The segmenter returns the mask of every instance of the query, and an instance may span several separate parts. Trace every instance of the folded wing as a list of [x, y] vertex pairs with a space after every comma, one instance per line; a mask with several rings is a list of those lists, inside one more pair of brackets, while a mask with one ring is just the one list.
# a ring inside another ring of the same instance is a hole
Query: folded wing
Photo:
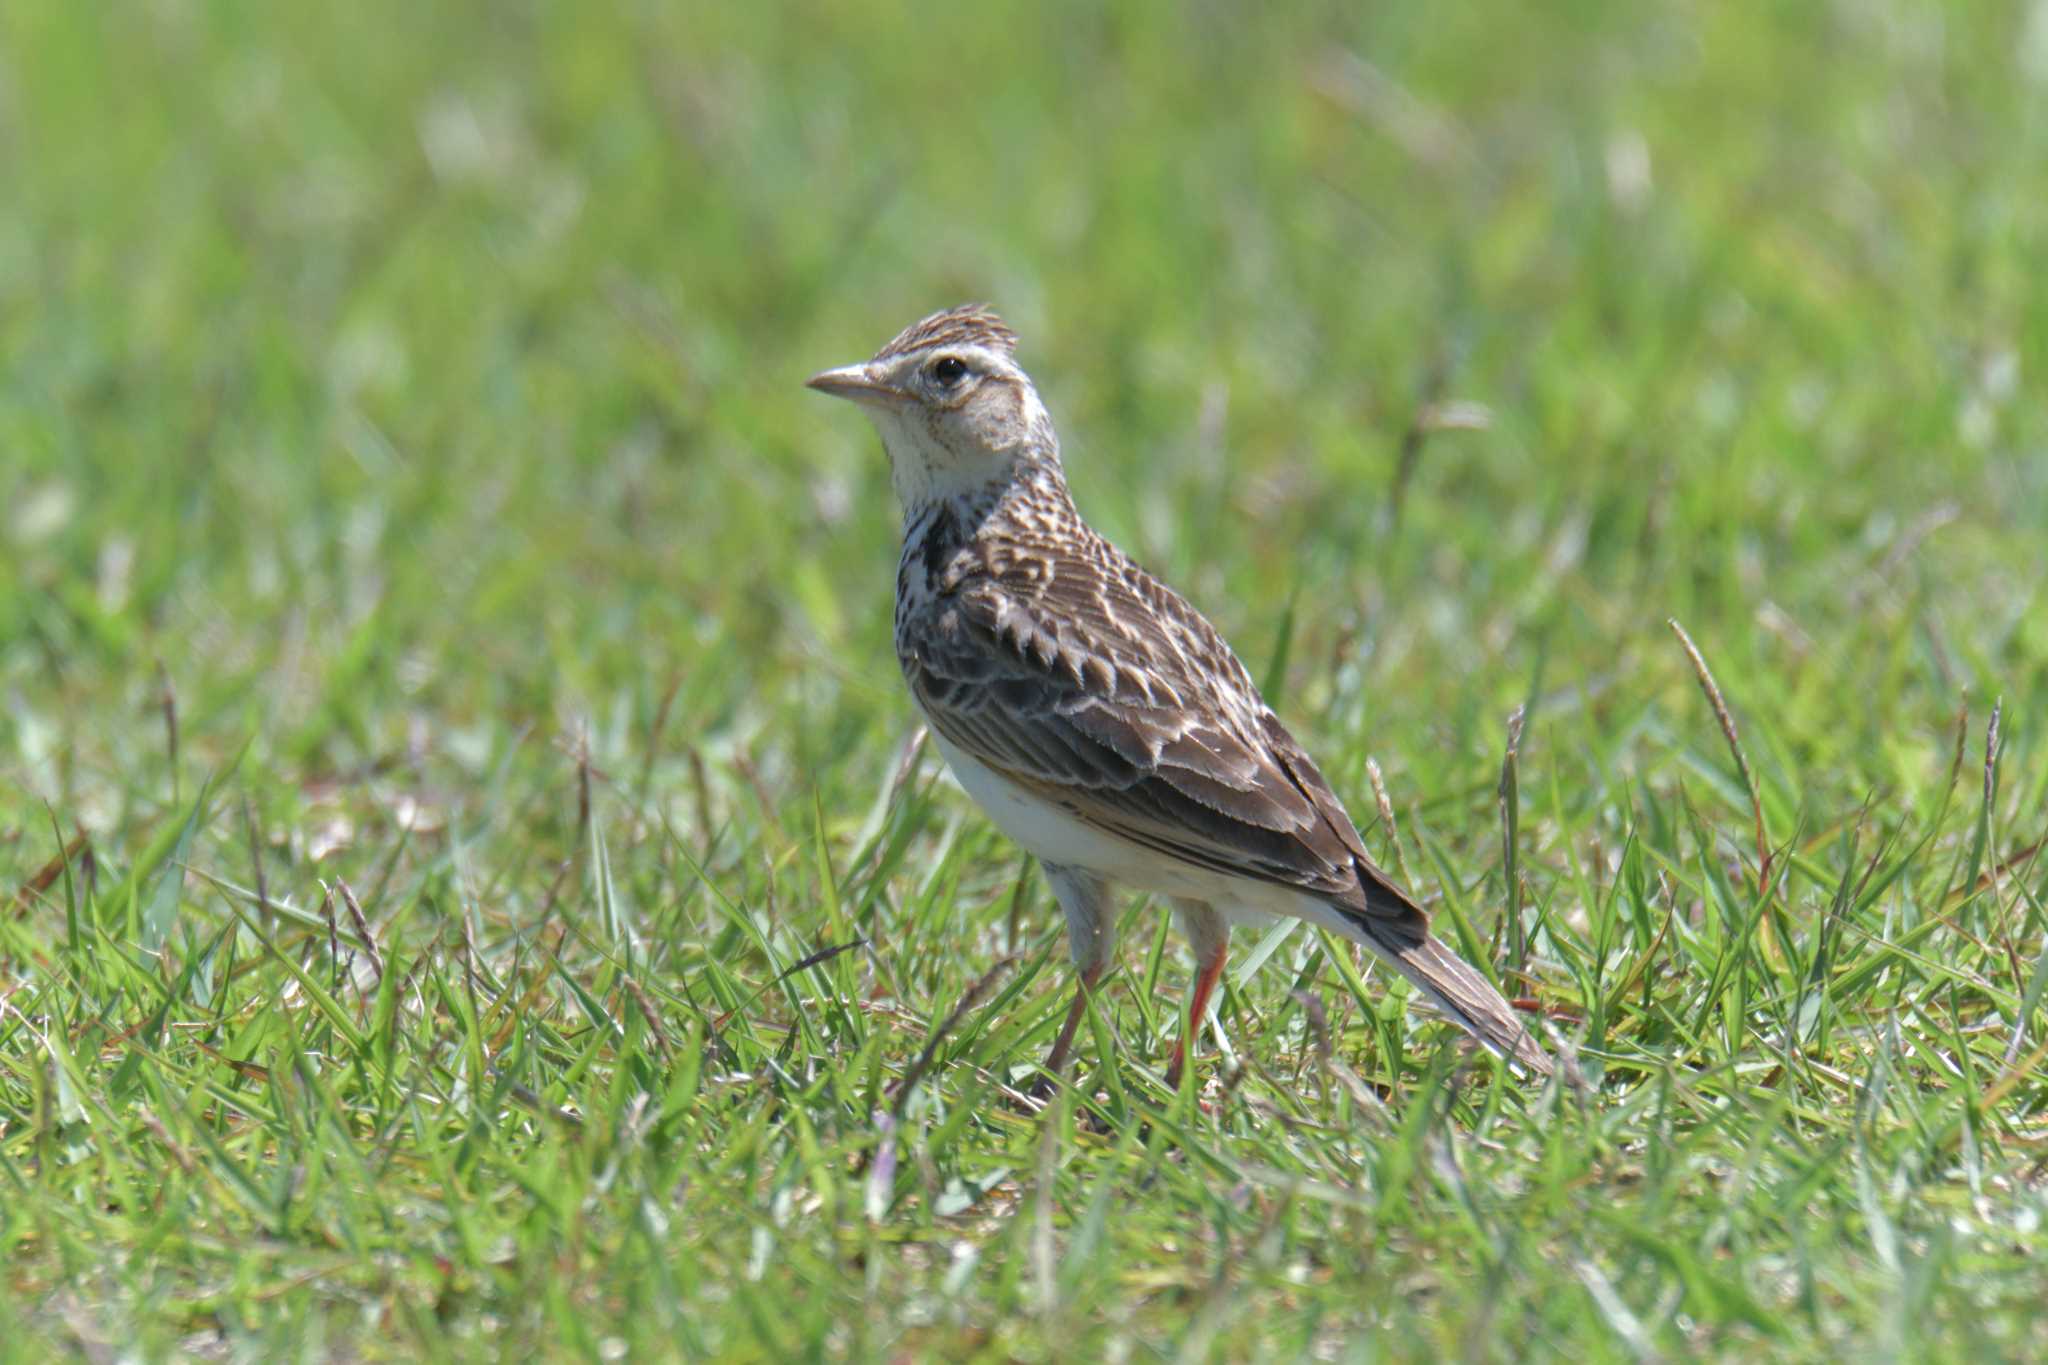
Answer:
[[1095, 561], [1061, 557], [1057, 575], [985, 573], [965, 576], [928, 602], [903, 667], [913, 692], [936, 731], [978, 760], [1104, 831], [1200, 867], [1297, 889], [1374, 920], [1379, 931], [1419, 942], [1426, 933], [1425, 915], [1371, 860], [1344, 808], [1311, 760], [1261, 699], [1245, 668], [1204, 619], [1176, 595], [1103, 544]]

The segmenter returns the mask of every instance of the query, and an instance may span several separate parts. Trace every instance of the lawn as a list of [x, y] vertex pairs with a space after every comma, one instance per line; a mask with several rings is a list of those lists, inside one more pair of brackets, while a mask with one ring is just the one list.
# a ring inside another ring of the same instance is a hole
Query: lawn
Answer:
[[[958, 1359], [2035, 1358], [2048, 1351], [2048, 404], [2048, 6], [1847, 0], [1824, 4], [910, 6], [23, 0], [0, 15], [0, 1357]], [[857, 415], [800, 387], [925, 312], [971, 298], [1004, 311], [1059, 423], [1082, 510], [1215, 618], [1357, 815], [1371, 847], [1586, 1069], [1586, 1090], [1516, 1080], [1339, 942], [1244, 931], [1191, 1088], [1162, 1085], [1191, 964], [1160, 907], [1135, 901], [1069, 1090], [1041, 1114], [1018, 1101], [1067, 1004], [1062, 922], [1043, 882], [921, 746], [889, 645], [896, 520], [880, 445]]]

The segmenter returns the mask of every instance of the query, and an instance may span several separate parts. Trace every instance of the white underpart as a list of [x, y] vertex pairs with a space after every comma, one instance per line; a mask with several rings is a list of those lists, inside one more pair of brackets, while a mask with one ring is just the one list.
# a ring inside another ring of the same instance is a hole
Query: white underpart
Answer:
[[[963, 788], [1010, 838], [1047, 864], [1084, 870], [1111, 883], [1166, 896], [1205, 903], [1232, 924], [1266, 924], [1276, 917], [1293, 918], [1322, 928], [1363, 947], [1405, 979], [1440, 1011], [1459, 1021], [1464, 1013], [1428, 980], [1327, 903], [1308, 894], [1251, 878], [1236, 877], [1195, 866], [1093, 829], [1032, 794], [966, 754], [932, 730], [932, 738]], [[1070, 944], [1078, 961], [1108, 928], [1111, 932], [1100, 942], [1113, 945], [1114, 914], [1105, 907], [1070, 904], [1064, 895], [1060, 900], [1069, 920]], [[1513, 1060], [1503, 1045], [1465, 1024], [1490, 1051]], [[1213, 1021], [1217, 1001], [1211, 999], [1208, 1020]]]
[[1253, 878], [1233, 876], [1191, 864], [1088, 826], [996, 772], [933, 732], [931, 737], [962, 787], [1007, 836], [1046, 863], [1077, 868], [1137, 891], [1206, 902], [1234, 923], [1264, 923], [1277, 916], [1299, 919], [1355, 939], [1339, 912], [1313, 896]]

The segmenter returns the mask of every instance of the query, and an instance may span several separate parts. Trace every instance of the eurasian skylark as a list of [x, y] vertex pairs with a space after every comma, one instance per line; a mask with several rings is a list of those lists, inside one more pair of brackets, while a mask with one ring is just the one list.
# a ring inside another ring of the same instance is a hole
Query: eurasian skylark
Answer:
[[1429, 934], [1425, 912], [1372, 861], [1342, 803], [1257, 690], [1249, 672], [1203, 616], [1088, 526], [1071, 501], [1053, 425], [1029, 377], [1015, 362], [1016, 335], [987, 307], [965, 305], [909, 326], [867, 361], [813, 375], [809, 387], [859, 403], [880, 431], [905, 517], [896, 588], [894, 643], [911, 692], [956, 779], [1002, 829], [1039, 860], [1065, 915], [1079, 988], [1045, 1066], [1058, 1076], [1090, 992], [1114, 957], [1114, 884], [1168, 897], [1199, 962], [1186, 1027], [1167, 1074], [1173, 1083], [1225, 963], [1230, 924], [1286, 915], [1339, 933], [1385, 960], [1486, 1046], [1532, 1074], [1549, 1074], [1551, 1060], [1488, 980]]

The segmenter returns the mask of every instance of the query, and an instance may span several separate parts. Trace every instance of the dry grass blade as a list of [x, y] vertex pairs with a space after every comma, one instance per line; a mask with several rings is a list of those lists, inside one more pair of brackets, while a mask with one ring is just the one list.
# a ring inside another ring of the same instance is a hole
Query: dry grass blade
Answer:
[[1439, 427], [1434, 418], [1449, 383], [1454, 365], [1454, 356], [1447, 350], [1437, 356], [1419, 384], [1414, 411], [1403, 434], [1395, 473], [1390, 490], [1388, 514], [1391, 527], [1397, 529], [1401, 522], [1408, 490], [1429, 435]]
[[869, 940], [864, 937], [859, 937], [843, 943], [827, 946], [812, 952], [777, 974], [775, 979], [777, 983], [810, 968], [831, 960], [847, 952], [867, 945]]
[[650, 725], [637, 788], [641, 801], [645, 801], [651, 788], [654, 770], [659, 754], [661, 740], [666, 729], [672, 707], [683, 681], [681, 674], [673, 674], [657, 706], [656, 712]]
[[708, 772], [700, 750], [694, 744], [686, 749], [691, 789], [699, 838], [707, 842], [712, 838], [714, 829]]
[[2001, 737], [2002, 697], [1996, 699], [1987, 727], [1985, 747], [1983, 789], [1985, 808], [1989, 813], [1994, 806], [1996, 798], [1999, 754]]
[[1755, 842], [1759, 861], [1758, 890], [1761, 895], [1769, 887], [1772, 857], [1766, 833], [1758, 784], [1740, 742], [1735, 722], [1709, 667], [1698, 647], [1676, 618], [1668, 618], [1667, 623], [1678, 639], [1692, 664], [1702, 691], [1714, 711], [1750, 800], [1754, 822]]
[[1368, 757], [1367, 770], [1380, 820], [1385, 829], [1403, 884], [1412, 890], [1417, 884], [1411, 870], [1399, 836], [1393, 809], [1380, 767], [1375, 759]]
[[1505, 917], [1509, 933], [1512, 969], [1519, 974], [1526, 970], [1527, 950], [1521, 916], [1520, 878], [1517, 858], [1519, 817], [1518, 750], [1526, 717], [1525, 707], [1517, 706], [1508, 718], [1506, 746], [1497, 793], [1501, 816], [1506, 897]]
[[177, 695], [166, 667], [160, 658], [157, 662], [158, 702], [165, 731], [167, 760], [171, 777], [171, 797], [174, 804], [180, 800], [179, 727]]
[[358, 899], [352, 889], [345, 880], [337, 879], [335, 886], [356, 930], [362, 941], [377, 981], [381, 984], [384, 971], [383, 958]]
[[892, 1116], [900, 1121], [910, 1095], [932, 1065], [938, 1049], [964, 1016], [981, 1002], [1000, 978], [1016, 961], [1015, 956], [1005, 956], [976, 979], [933, 1033], [920, 1053], [895, 1086], [892, 1108]]
[[1325, 1073], [1335, 1078], [1350, 1096], [1359, 1111], [1373, 1116], [1384, 1132], [1390, 1130], [1391, 1122], [1386, 1105], [1352, 1068], [1336, 1057], [1326, 1011], [1320, 998], [1307, 990], [1295, 990], [1290, 995], [1301, 1007], [1311, 1032], [1318, 1064]]
[[146, 1105], [140, 1107], [137, 1112], [141, 1123], [170, 1155], [184, 1173], [189, 1176], [197, 1173], [198, 1165], [188, 1150], [171, 1135], [159, 1117]]
[[639, 1011], [664, 1059], [672, 1058], [674, 1049], [661, 1022], [659, 1011], [643, 985], [630, 974], [620, 973], [620, 981]]
[[68, 842], [21, 885], [15, 897], [16, 914], [25, 914], [32, 906], [63, 874], [65, 867], [78, 859], [90, 849], [90, 836], [80, 828]]
[[1946, 785], [1943, 810], [1945, 814], [1948, 796], [1952, 794], [1959, 779], [1966, 749], [1969, 712], [1968, 705], [1958, 707], [1952, 760]]

